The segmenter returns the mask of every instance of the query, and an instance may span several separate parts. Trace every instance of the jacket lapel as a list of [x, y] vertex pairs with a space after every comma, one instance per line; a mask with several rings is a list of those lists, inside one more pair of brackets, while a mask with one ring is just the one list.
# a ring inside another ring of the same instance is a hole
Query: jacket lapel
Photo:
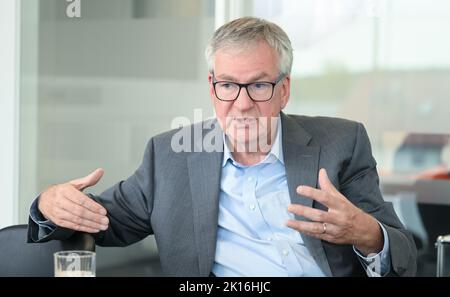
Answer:
[[[293, 119], [281, 112], [282, 126], [282, 131], [283, 153], [285, 161], [286, 173], [291, 202], [294, 204], [299, 204], [313, 208], [313, 200], [297, 194], [296, 189], [299, 185], [307, 185], [313, 187], [317, 187], [317, 178], [318, 172], [320, 147], [308, 145], [312, 139], [311, 135], [307, 132]], [[331, 276], [331, 270], [323, 248], [321, 240], [301, 234], [302, 238], [307, 248], [326, 276]], [[306, 220], [305, 218], [296, 215], [296, 220]]]
[[[200, 276], [207, 276], [210, 274], [214, 260], [217, 234], [218, 210], [219, 193], [220, 187], [221, 163], [223, 156], [223, 152], [206, 152], [203, 147], [201, 151], [202, 145], [203, 138], [194, 140], [194, 144], [197, 148], [196, 152], [190, 153], [187, 159], [191, 194], [192, 198], [193, 211], [194, 233], [196, 245], [198, 253], [199, 269]], [[221, 133], [220, 128], [206, 131], [210, 133]], [[223, 147], [222, 133], [215, 138], [221, 140]]]

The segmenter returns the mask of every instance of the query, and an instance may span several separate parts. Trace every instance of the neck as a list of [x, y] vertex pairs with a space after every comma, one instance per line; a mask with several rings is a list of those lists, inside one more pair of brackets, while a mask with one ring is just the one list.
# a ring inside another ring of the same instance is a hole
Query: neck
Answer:
[[234, 143], [227, 138], [226, 140], [228, 145], [231, 149], [231, 153], [235, 161], [245, 166], [249, 166], [257, 164], [263, 160], [268, 154], [271, 150], [273, 145], [274, 139], [274, 135], [271, 135], [268, 142], [262, 147], [258, 145], [256, 151], [252, 150], [250, 145], [247, 143], [238, 143], [234, 142]]
[[246, 166], [249, 166], [257, 164], [260, 162], [267, 156], [268, 152], [265, 153], [261, 152], [232, 152], [232, 155], [235, 161], [239, 163]]

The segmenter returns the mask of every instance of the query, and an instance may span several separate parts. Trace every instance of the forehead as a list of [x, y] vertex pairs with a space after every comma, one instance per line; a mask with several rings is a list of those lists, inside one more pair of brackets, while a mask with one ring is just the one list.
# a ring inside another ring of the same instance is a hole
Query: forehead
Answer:
[[236, 47], [238, 46], [221, 48], [216, 52], [214, 62], [214, 72], [217, 77], [224, 75], [242, 78], [251, 77], [258, 73], [266, 73], [270, 76], [277, 75], [279, 68], [277, 52], [264, 41], [259, 41], [259, 42], [241, 47]]

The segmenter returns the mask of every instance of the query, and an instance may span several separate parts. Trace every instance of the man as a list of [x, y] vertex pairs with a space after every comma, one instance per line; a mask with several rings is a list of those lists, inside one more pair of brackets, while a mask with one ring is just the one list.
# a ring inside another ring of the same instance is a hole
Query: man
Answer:
[[[97, 183], [104, 172], [100, 169], [83, 178], [47, 188], [32, 205], [29, 226], [29, 240], [37, 242], [70, 236], [75, 230], [92, 233], [98, 245], [125, 246], [154, 233], [158, 247], [162, 268], [167, 275], [198, 276], [316, 276], [387, 275], [411, 276], [416, 272], [416, 248], [410, 235], [402, 226], [391, 205], [383, 201], [378, 184], [378, 177], [367, 134], [361, 124], [341, 119], [288, 116], [281, 112], [288, 102], [290, 93], [290, 74], [292, 63], [292, 48], [286, 33], [275, 24], [259, 19], [247, 17], [227, 23], [216, 31], [206, 50], [209, 67], [210, 96], [216, 112], [217, 119], [153, 137], [148, 143], [142, 164], [133, 175], [97, 196], [82, 194], [82, 190]], [[193, 139], [187, 150], [174, 149], [175, 139], [180, 133], [201, 128], [203, 133]], [[213, 139], [215, 150], [203, 149], [207, 139]]]

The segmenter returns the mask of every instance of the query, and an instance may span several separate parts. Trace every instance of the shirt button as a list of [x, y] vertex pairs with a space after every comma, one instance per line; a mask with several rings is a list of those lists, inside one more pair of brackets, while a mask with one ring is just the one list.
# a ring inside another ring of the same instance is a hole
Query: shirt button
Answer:
[[286, 256], [289, 254], [289, 251], [285, 249], [283, 250], [282, 251], [283, 255]]
[[251, 210], [255, 210], [256, 207], [255, 204], [250, 204], [249, 207]]

